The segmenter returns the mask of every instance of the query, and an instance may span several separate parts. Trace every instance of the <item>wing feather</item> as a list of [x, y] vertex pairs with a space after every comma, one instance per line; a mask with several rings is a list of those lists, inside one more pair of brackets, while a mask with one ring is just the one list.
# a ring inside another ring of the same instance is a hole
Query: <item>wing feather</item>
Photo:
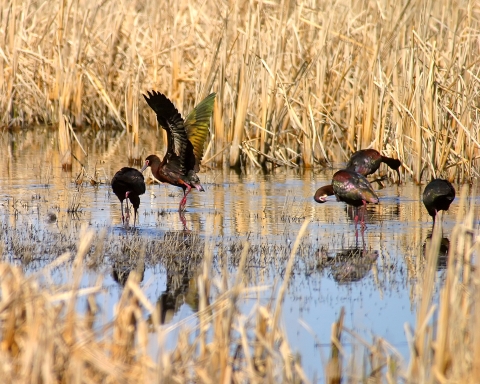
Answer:
[[185, 120], [184, 124], [187, 136], [193, 147], [193, 152], [195, 156], [195, 166], [194, 168], [195, 172], [199, 172], [199, 166], [203, 156], [205, 142], [209, 132], [209, 124], [213, 109], [216, 93], [211, 93], [196, 106], [188, 115]]
[[181, 172], [185, 171], [184, 166], [188, 142], [188, 137], [183, 118], [174, 105], [164, 94], [154, 91], [147, 91], [148, 95], [143, 95], [149, 106], [153, 109], [157, 116], [157, 121], [167, 133], [167, 152], [166, 156], [170, 157], [173, 154], [179, 157], [179, 165]]

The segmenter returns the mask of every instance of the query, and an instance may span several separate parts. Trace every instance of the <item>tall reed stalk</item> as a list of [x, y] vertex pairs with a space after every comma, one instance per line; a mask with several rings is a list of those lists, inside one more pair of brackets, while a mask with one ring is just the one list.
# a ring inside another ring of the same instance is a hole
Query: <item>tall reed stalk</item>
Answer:
[[[61, 124], [63, 114], [76, 126], [91, 125], [104, 129], [113, 126], [125, 129], [136, 97], [138, 104], [139, 125], [156, 126], [140, 94], [152, 88], [166, 93], [181, 111], [187, 112], [206, 90], [218, 92], [211, 133], [212, 139], [207, 159], [216, 167], [223, 164], [262, 167], [267, 170], [277, 166], [306, 167], [345, 162], [352, 152], [360, 148], [374, 147], [386, 155], [401, 158], [403, 174], [418, 182], [437, 176], [468, 181], [478, 176], [478, 158], [480, 154], [479, 120], [476, 111], [480, 80], [477, 62], [480, 53], [475, 31], [480, 29], [477, 3], [467, 0], [446, 3], [418, 0], [359, 2], [344, 0], [334, 3], [319, 1], [313, 6], [308, 1], [248, 2], [215, 3], [211, 0], [170, 3], [145, 3], [139, 0], [128, 2], [69, 0], [47, 3], [0, 0], [3, 9], [0, 66], [0, 108], [2, 125]], [[62, 125], [59, 140], [62, 152], [68, 152], [68, 134]], [[138, 87], [124, 104], [134, 78]]]

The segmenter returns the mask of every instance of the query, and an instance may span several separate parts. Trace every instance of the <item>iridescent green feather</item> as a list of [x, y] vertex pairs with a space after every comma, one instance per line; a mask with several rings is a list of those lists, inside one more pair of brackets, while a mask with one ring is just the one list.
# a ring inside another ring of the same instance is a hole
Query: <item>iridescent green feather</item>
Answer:
[[200, 162], [203, 156], [204, 146], [209, 130], [209, 124], [213, 109], [216, 93], [211, 93], [194, 108], [188, 115], [185, 120], [184, 124], [188, 139], [189, 139], [193, 146], [193, 150], [195, 155], [195, 171], [198, 172]]

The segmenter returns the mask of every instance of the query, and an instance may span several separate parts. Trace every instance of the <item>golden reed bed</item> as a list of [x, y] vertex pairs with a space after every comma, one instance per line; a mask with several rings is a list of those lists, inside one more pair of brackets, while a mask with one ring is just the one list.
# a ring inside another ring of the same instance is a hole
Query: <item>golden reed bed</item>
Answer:
[[205, 161], [214, 166], [245, 164], [270, 169], [274, 166], [308, 167], [346, 161], [353, 150], [372, 147], [401, 160], [404, 174], [417, 182], [435, 175], [465, 181], [478, 177], [479, 137], [479, 49], [478, 38], [480, 5], [473, 1], [384, 0], [380, 1], [193, 1], [161, 2], [133, 1], [0, 1], [2, 12], [0, 31], [0, 97], [1, 125], [55, 124], [59, 126], [59, 147], [65, 166], [71, 164], [71, 145], [76, 145], [72, 127], [91, 124], [101, 129], [114, 126], [127, 130], [131, 136], [130, 159], [139, 160], [138, 125], [155, 127], [155, 118], [141, 98], [141, 93], [154, 88], [168, 95], [181, 111], [187, 111], [212, 90], [218, 93]]

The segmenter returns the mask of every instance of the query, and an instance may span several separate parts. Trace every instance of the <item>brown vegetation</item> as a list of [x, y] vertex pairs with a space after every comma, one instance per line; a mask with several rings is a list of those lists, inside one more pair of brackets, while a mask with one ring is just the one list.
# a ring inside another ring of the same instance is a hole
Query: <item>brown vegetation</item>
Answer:
[[185, 112], [212, 90], [218, 93], [209, 145], [205, 157], [210, 163], [237, 165], [240, 161], [257, 166], [285, 165], [295, 167], [346, 161], [351, 152], [360, 148], [373, 147], [402, 160], [404, 173], [415, 180], [440, 174], [450, 179], [469, 180], [477, 176], [480, 137], [477, 112], [479, 88], [478, 57], [479, 4], [469, 1], [447, 2], [411, 0], [317, 2], [282, 0], [268, 2], [166, 1], [162, 2], [130, 1], [71, 1], [47, 2], [2, 0], [0, 33], [0, 98], [1, 122], [5, 125], [52, 123], [60, 126], [59, 147], [66, 163], [70, 163], [71, 125], [118, 126], [129, 131], [131, 145], [128, 156], [134, 161], [142, 155], [138, 144], [138, 124], [154, 126], [155, 118], [141, 98], [141, 93], [153, 88], [164, 92]]
[[[247, 265], [265, 253], [265, 249], [252, 247], [246, 242], [230, 247], [231, 261], [236, 267], [235, 276], [231, 277], [227, 262], [214, 262], [213, 253], [226, 253], [211, 241], [180, 232], [166, 233], [164, 239], [146, 239], [139, 236], [121, 236], [114, 240], [102, 230], [96, 237], [94, 230], [82, 229], [77, 239], [61, 240], [61, 235], [44, 244], [41, 251], [45, 258], [49, 247], [59, 250], [64, 243], [74, 250], [72, 277], [65, 285], [51, 284], [51, 273], [72, 259], [70, 251], [58, 256], [52, 255], [53, 262], [27, 276], [19, 268], [6, 263], [0, 265], [0, 375], [7, 382], [113, 382], [117, 383], [164, 382], [281, 382], [290, 383], [309, 382], [301, 366], [301, 358], [292, 353], [280, 318], [283, 300], [298, 258], [303, 258], [302, 239], [309, 221], [305, 220], [291, 249], [276, 250], [267, 258], [277, 264], [275, 255], [282, 254], [282, 279], [274, 299], [265, 304], [258, 301], [254, 310], [247, 314], [241, 312], [243, 299], [257, 294], [265, 288], [248, 284]], [[467, 188], [463, 188], [456, 226], [452, 232], [445, 280], [438, 285], [437, 263], [441, 239], [441, 220], [435, 227], [432, 240], [426, 248], [425, 263], [417, 259], [414, 305], [418, 307], [415, 329], [405, 328], [411, 353], [407, 365], [387, 340], [375, 337], [371, 345], [343, 325], [344, 311], [340, 312], [339, 320], [332, 327], [330, 358], [323, 368], [328, 383], [353, 382], [398, 382], [421, 383], [450, 382], [476, 382], [480, 381], [478, 340], [479, 318], [477, 307], [480, 277], [478, 268], [472, 268], [472, 258], [479, 253], [479, 243], [473, 234], [473, 206], [467, 206]], [[145, 263], [158, 264], [159, 258], [169, 269], [181, 261], [192, 273], [184, 301], [195, 307], [197, 321], [186, 319], [169, 326], [164, 325], [162, 306], [149, 302], [139, 285]], [[117, 280], [125, 285], [122, 296], [117, 304], [113, 320], [105, 322], [104, 315], [97, 305], [97, 296], [104, 290], [101, 278], [92, 286], [80, 287], [79, 283], [86, 268], [96, 268], [103, 263], [106, 256], [125, 266], [127, 274]], [[39, 243], [35, 232], [13, 231], [7, 225], [1, 229], [2, 243], [9, 247], [1, 250], [2, 254], [31, 255], [21, 262], [28, 263], [39, 256], [37, 247], [27, 250], [26, 245]], [[352, 338], [365, 347], [364, 360], [348, 355], [343, 345], [347, 338]], [[164, 343], [168, 335], [180, 327], [175, 343], [169, 350]], [[438, 305], [432, 303], [432, 293], [440, 285], [441, 291]], [[78, 300], [83, 297], [87, 307], [79, 310]], [[159, 354], [152, 354], [152, 346]]]
[[[227, 263], [223, 267], [221, 279], [212, 275], [212, 248], [206, 245], [203, 264], [195, 281], [198, 306], [198, 325], [192, 329], [182, 323], [169, 327], [164, 326], [159, 307], [149, 302], [139, 286], [141, 272], [138, 268], [129, 273], [122, 296], [116, 307], [114, 321], [104, 325], [96, 301], [96, 295], [102, 291], [101, 279], [92, 287], [80, 288], [80, 280], [85, 269], [87, 254], [95, 243], [95, 231], [82, 229], [73, 266], [73, 279], [63, 287], [54, 284], [42, 285], [42, 279], [49, 280], [51, 271], [71, 259], [70, 253], [65, 253], [30, 277], [26, 277], [20, 269], [9, 264], [0, 264], [1, 289], [0, 302], [0, 332], [2, 336], [0, 347], [0, 373], [5, 382], [109, 382], [120, 383], [165, 382], [177, 383], [192, 382], [227, 382], [236, 381], [299, 382], [306, 379], [301, 367], [290, 350], [283, 329], [278, 323], [283, 299], [298, 246], [307, 225], [306, 221], [291, 252], [288, 269], [273, 310], [258, 303], [258, 312], [250, 318], [239, 312], [239, 301], [262, 288], [245, 287], [244, 273], [249, 247], [248, 243], [244, 243], [233, 285], [229, 286]], [[166, 349], [165, 337], [177, 327], [183, 328], [172, 351]], [[87, 308], [84, 314], [76, 311], [78, 299], [87, 295]], [[153, 341], [159, 350], [158, 361], [152, 356], [148, 347]], [[198, 239], [193, 239], [193, 245], [198, 243]], [[211, 303], [211, 294], [216, 298]], [[170, 244], [176, 240], [169, 238]]]
[[[142, 1], [70, 1], [48, 2], [0, 0], [0, 106], [2, 126], [52, 124], [59, 126], [58, 149], [66, 169], [80, 144], [75, 137], [75, 127], [88, 125], [96, 130], [115, 125], [129, 136], [128, 158], [138, 160], [142, 153], [139, 127], [155, 126], [155, 118], [141, 98], [142, 92], [153, 88], [168, 94], [182, 111], [187, 111], [212, 90], [218, 93], [209, 143], [204, 158], [208, 165], [234, 165], [308, 167], [346, 161], [351, 151], [371, 146], [403, 161], [402, 172], [416, 181], [435, 175], [466, 181], [478, 176], [479, 138], [478, 108], [479, 6], [474, 2], [407, 1], [311, 2], [289, 0], [258, 2], [170, 1], [165, 3]], [[254, 316], [241, 313], [239, 301], [261, 287], [246, 287], [246, 258], [264, 259], [265, 248], [245, 243], [230, 252], [238, 274], [230, 280], [227, 264], [218, 263], [222, 274], [213, 273], [213, 252], [227, 252], [206, 241], [168, 238], [171, 249], [165, 249], [165, 241], [150, 241], [134, 236], [110, 242], [102, 230], [97, 238], [90, 230], [66, 239], [62, 233], [45, 239], [30, 225], [14, 229], [6, 222], [0, 229], [0, 254], [15, 255], [23, 265], [43, 259], [56, 260], [29, 276], [9, 263], [0, 263], [0, 376], [6, 382], [307, 382], [299, 360], [291, 351], [279, 318], [283, 299], [297, 254], [315, 255], [313, 249], [296, 244], [290, 254], [274, 249], [275, 262], [286, 268], [276, 301], [266, 306], [259, 303]], [[411, 354], [405, 367], [386, 340], [378, 339], [371, 345], [364, 342], [368, 356], [362, 363], [347, 355], [342, 347], [346, 337], [357, 337], [343, 325], [343, 313], [332, 327], [330, 360], [323, 369], [330, 382], [480, 382], [479, 268], [472, 268], [472, 259], [479, 254], [479, 240], [474, 233], [474, 217], [463, 192], [458, 219], [450, 241], [448, 265], [438, 307], [430, 302], [438, 281], [435, 271], [441, 239], [441, 225], [437, 226], [427, 252], [426, 266], [417, 257], [413, 272], [418, 281], [414, 288], [417, 322], [413, 330], [406, 327]], [[183, 329], [173, 350], [163, 349], [165, 338], [173, 328], [162, 327], [158, 307], [146, 299], [139, 285], [142, 267], [154, 255], [162, 255], [164, 264], [173, 263], [173, 254], [199, 270], [194, 279], [198, 312], [196, 326], [190, 329], [183, 322], [174, 326]], [[129, 275], [113, 321], [106, 322], [96, 306], [96, 295], [103, 289], [101, 280], [93, 287], [80, 288], [79, 283], [85, 268], [95, 268], [106, 255], [119, 255], [120, 268], [140, 259]], [[54, 269], [74, 256], [73, 278], [67, 287], [44, 283]], [[293, 217], [282, 211], [271, 221], [303, 221], [312, 206], [300, 202]], [[82, 211], [83, 188], [65, 191], [69, 212]], [[13, 221], [29, 203], [14, 198], [5, 203]], [[83, 171], [77, 182], [98, 183], [97, 167], [91, 177]], [[60, 167], [39, 169], [46, 181]], [[77, 312], [78, 298], [87, 297], [87, 310]], [[147, 351], [150, 342], [162, 349], [157, 358]], [[113, 144], [103, 156], [110, 157], [117, 147]], [[39, 130], [29, 139], [35, 144]]]

